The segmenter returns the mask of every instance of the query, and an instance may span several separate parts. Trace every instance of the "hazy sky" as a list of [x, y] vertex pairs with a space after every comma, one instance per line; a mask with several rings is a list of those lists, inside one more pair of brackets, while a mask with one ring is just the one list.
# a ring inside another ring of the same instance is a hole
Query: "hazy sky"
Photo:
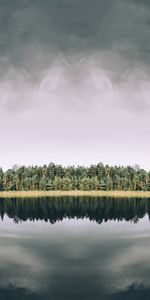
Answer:
[[72, 164], [83, 164], [87, 165], [100, 162], [113, 164], [139, 164], [145, 168], [150, 169], [150, 0], [29, 0], [0, 0], [0, 142], [0, 163], [5, 169], [15, 164], [43, 164], [51, 161], [65, 165]]

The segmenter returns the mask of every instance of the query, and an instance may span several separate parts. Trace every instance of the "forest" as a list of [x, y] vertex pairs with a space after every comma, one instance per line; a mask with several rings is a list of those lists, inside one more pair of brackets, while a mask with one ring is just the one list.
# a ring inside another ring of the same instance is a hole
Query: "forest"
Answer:
[[92, 165], [88, 167], [80, 166], [69, 166], [65, 167], [51, 163], [49, 165], [37, 166], [31, 166], [27, 167], [14, 165], [11, 169], [4, 171], [0, 167], [0, 191], [32, 191], [39, 190], [43, 191], [54, 190], [66, 191], [73, 190], [83, 190], [81, 191], [97, 190], [110, 191], [108, 190], [129, 191], [150, 191], [150, 170], [149, 172], [141, 168], [137, 165], [124, 167], [125, 166], [111, 166], [100, 163], [96, 165]]

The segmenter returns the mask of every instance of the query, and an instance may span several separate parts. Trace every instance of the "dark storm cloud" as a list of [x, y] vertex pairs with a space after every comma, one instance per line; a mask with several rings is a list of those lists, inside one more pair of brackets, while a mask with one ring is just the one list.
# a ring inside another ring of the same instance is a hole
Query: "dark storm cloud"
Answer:
[[132, 2], [138, 5], [145, 6], [149, 6], [150, 4], [149, 0], [131, 0]]
[[114, 47], [121, 50], [141, 50], [150, 49], [150, 31], [149, 16], [146, 9], [147, 1], [141, 1], [142, 5], [137, 9], [136, 1], [112, 0], [114, 1], [104, 0], [75, 0], [57, 0], [53, 1], [43, 0], [12, 1], [8, 0], [0, 0], [1, 9], [0, 14], [0, 52], [1, 56], [8, 57], [10, 62], [18, 65], [27, 64], [32, 61], [38, 64], [39, 68], [43, 66], [39, 65], [48, 61], [38, 54], [44, 52], [47, 58], [49, 51], [65, 51], [70, 52], [96, 50]]
[[[112, 51], [117, 50], [121, 57], [125, 58], [129, 65], [134, 63], [134, 66], [140, 62], [146, 65], [150, 62], [150, 20], [147, 8], [148, 1], [142, 1], [142, 6], [138, 1], [112, 0], [114, 1], [104, 0], [71, 0], [12, 0], [0, 0], [0, 76], [4, 78], [10, 67], [14, 67], [17, 71], [22, 73], [22, 69], [28, 72], [37, 78], [41, 70], [49, 69], [54, 62], [55, 58], [58, 59], [61, 51], [71, 62], [74, 60], [80, 61], [83, 55], [87, 60], [104, 50], [108, 50]], [[124, 69], [124, 60], [120, 60], [119, 64], [114, 64], [110, 52], [109, 65], [109, 69], [122, 74], [127, 69]], [[101, 61], [104, 65], [108, 64], [104, 57]]]
[[[126, 79], [127, 75], [131, 75], [135, 78], [143, 75], [148, 78], [150, 71], [149, 65], [150, 59], [150, 20], [147, 8], [148, 1], [122, 0], [92, 0], [54, 0], [0, 0], [0, 75], [4, 82], [12, 79], [20, 82], [25, 81], [36, 84], [45, 77], [45, 72], [51, 69], [55, 66], [59, 68], [66, 68], [72, 84], [77, 82], [76, 78], [84, 75], [85, 77], [92, 66], [89, 62], [93, 61], [98, 68], [104, 70], [109, 80], [114, 80], [118, 82]], [[76, 68], [81, 64], [84, 68]], [[84, 67], [87, 62], [88, 70]], [[62, 64], [60, 67], [60, 60]]]
[[[88, 163], [93, 155], [96, 160], [103, 160], [113, 156], [111, 163], [115, 160], [121, 162], [127, 157], [126, 161], [132, 162], [140, 158], [140, 154], [149, 135], [150, 59], [150, 22], [148, 1], [121, 0], [0, 0], [0, 129], [5, 124], [1, 137], [1, 155], [3, 162], [8, 161], [10, 145], [14, 144], [14, 149], [10, 158], [11, 163], [30, 163], [44, 162], [48, 160], [51, 152], [51, 160], [57, 161], [59, 155], [61, 163], [78, 163], [78, 159], [73, 157], [79, 157], [79, 162]], [[23, 146], [22, 152], [17, 152], [21, 141]], [[149, 150], [143, 157], [146, 165], [146, 154], [149, 158]], [[139, 145], [139, 132], [142, 136], [142, 140]], [[113, 147], [111, 154], [105, 151]], [[41, 138], [41, 145], [39, 148], [39, 134]], [[119, 161], [117, 151], [121, 152]], [[121, 140], [121, 144], [117, 141]]]

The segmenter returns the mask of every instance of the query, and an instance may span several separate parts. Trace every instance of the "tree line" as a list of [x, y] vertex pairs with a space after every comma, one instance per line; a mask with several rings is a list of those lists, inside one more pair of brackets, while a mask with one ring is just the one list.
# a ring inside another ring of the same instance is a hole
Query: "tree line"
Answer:
[[133, 167], [129, 166], [126, 167], [122, 166], [111, 166], [100, 163], [96, 165], [91, 165], [90, 167], [78, 166], [70, 166], [64, 167], [61, 165], [57, 165], [53, 163], [48, 164], [50, 165], [36, 166], [15, 166], [10, 169], [3, 171], [1, 167], [0, 172], [0, 191], [28, 191], [41, 190], [45, 191], [52, 190], [61, 190], [65, 191], [74, 190], [80, 190], [84, 191], [93, 190], [104, 190], [143, 191], [150, 191], [150, 170], [149, 172], [137, 166], [137, 165]]

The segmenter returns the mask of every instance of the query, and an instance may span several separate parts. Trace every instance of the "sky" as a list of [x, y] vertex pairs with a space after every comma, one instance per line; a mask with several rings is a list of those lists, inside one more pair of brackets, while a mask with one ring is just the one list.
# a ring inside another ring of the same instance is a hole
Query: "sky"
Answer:
[[22, 165], [40, 165], [51, 162], [67, 165], [88, 165], [101, 162], [113, 165], [129, 165], [139, 164], [142, 168], [150, 169], [150, 51], [150, 0], [32, 0], [0, 0], [0, 164], [5, 170], [15, 164]]

